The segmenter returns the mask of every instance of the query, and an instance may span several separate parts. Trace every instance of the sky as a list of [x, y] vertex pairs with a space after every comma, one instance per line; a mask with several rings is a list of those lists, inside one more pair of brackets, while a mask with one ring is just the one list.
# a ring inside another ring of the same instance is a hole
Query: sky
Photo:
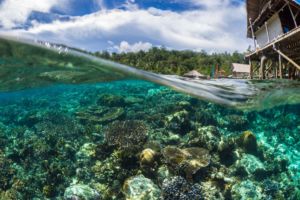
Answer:
[[244, 52], [251, 44], [251, 40], [246, 38], [246, 13], [244, 0], [0, 0], [0, 33], [5, 34], [52, 42], [61, 43], [90, 51], [99, 51], [106, 50], [112, 52], [135, 52], [141, 50], [147, 50], [154, 46], [180, 50], [190, 50], [199, 51], [204, 50], [208, 52], [230, 52], [237, 51]]

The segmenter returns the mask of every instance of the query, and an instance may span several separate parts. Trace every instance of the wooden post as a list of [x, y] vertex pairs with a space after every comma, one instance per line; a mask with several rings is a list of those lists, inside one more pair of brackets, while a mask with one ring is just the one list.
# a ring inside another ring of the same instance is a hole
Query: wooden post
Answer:
[[268, 60], [266, 64], [265, 73], [266, 80], [267, 79], [271, 78], [269, 76], [269, 74], [271, 74], [273, 70], [273, 64], [272, 60]]
[[265, 22], [265, 26], [267, 34], [268, 40], [269, 43], [270, 41], [270, 36], [268, 28], [268, 24], [269, 23]]
[[254, 44], [254, 45], [255, 51], [257, 47], [256, 43], [255, 36], [252, 24], [252, 20], [250, 17], [249, 20], [251, 31]]
[[276, 63], [274, 63], [273, 68], [274, 72], [273, 70], [274, 74], [274, 79], [277, 79], [277, 67]]
[[278, 79], [278, 67], [275, 63], [274, 74], [275, 75], [274, 78], [277, 79]]
[[300, 66], [294, 61], [287, 56], [279, 50], [275, 49], [274, 50], [284, 58], [290, 63], [295, 66], [298, 70], [300, 70]]
[[295, 18], [297, 18], [299, 14], [299, 11], [298, 11], [295, 16]]
[[[288, 79], [292, 79], [292, 67], [290, 65], [288, 65]], [[289, 64], [289, 63], [288, 63]]]
[[266, 57], [264, 56], [261, 57], [260, 67], [259, 78], [261, 79], [265, 79], [265, 67]]
[[291, 8], [290, 3], [288, 3], [288, 6], [292, 16], [295, 26], [296, 29], [298, 27], [295, 16]]
[[215, 75], [215, 79], [218, 79], [219, 77], [219, 66], [220, 65], [216, 64]]
[[249, 58], [250, 74], [250, 79], [253, 79], [253, 66], [251, 60], [251, 58]]
[[282, 59], [280, 53], [278, 59], [279, 57], [279, 76], [281, 80], [283, 78], [283, 74], [282, 71], [283, 73], [282, 64]]

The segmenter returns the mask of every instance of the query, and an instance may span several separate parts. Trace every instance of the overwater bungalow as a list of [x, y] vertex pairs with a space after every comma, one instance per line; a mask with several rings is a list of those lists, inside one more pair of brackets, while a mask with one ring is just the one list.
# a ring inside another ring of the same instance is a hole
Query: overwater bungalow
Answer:
[[277, 78], [282, 78], [299, 79], [300, 75], [300, 6], [296, 1], [290, 0], [247, 0], [247, 13], [248, 21], [247, 36], [253, 39], [254, 46], [254, 50], [248, 53], [246, 57], [249, 61], [251, 78], [256, 77], [263, 79], [272, 77]]

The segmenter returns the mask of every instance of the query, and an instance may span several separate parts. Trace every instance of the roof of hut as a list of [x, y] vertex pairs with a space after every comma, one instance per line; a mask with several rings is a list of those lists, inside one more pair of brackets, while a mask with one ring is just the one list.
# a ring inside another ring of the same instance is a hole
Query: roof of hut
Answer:
[[248, 37], [252, 37], [249, 18], [250, 19], [251, 19], [253, 26], [255, 32], [256, 28], [261, 26], [286, 4], [288, 2], [294, 7], [299, 8], [300, 10], [300, 5], [296, 2], [293, 0], [247, 0], [246, 4], [247, 10], [247, 25], [248, 23], [247, 30], [247, 35]]
[[183, 75], [186, 77], [206, 77], [206, 76], [202, 74], [195, 70], [193, 70]]
[[250, 65], [245, 64], [233, 63], [232, 62], [232, 67], [233, 67], [232, 71], [234, 72], [243, 73], [250, 73]]

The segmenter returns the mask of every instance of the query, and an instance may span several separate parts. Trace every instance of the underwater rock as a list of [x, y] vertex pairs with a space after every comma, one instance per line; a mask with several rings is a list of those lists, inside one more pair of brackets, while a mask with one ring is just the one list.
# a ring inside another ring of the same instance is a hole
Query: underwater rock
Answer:
[[104, 160], [97, 160], [93, 166], [92, 165], [91, 170], [93, 174], [94, 180], [100, 183], [104, 183], [110, 187], [108, 188], [112, 191], [115, 190], [120, 191], [118, 190], [122, 187], [121, 183], [122, 184], [119, 180], [123, 181], [124, 180], [131, 175], [134, 171], [132, 171], [132, 172], [128, 170], [123, 166], [122, 167], [122, 162], [120, 158], [120, 152], [116, 150], [109, 157]]
[[125, 181], [123, 185], [123, 192], [125, 195], [126, 200], [155, 200], [159, 199], [161, 192], [157, 185], [154, 184], [150, 179], [146, 178], [142, 175], [138, 175], [130, 178]]
[[188, 144], [192, 146], [200, 146], [204, 147], [205, 146], [208, 150], [212, 151], [217, 149], [221, 139], [220, 133], [218, 131], [216, 127], [212, 126], [206, 126], [208, 127], [203, 127], [197, 128], [199, 129], [195, 131], [191, 131], [188, 135]]
[[250, 131], [244, 131], [237, 140], [237, 143], [248, 153], [256, 154], [257, 152], [257, 143], [256, 136]]
[[158, 168], [157, 173], [157, 180], [159, 184], [159, 185], [163, 185], [162, 184], [165, 179], [169, 179], [171, 175], [171, 174], [167, 166], [166, 165], [162, 165]]
[[79, 151], [76, 153], [76, 157], [77, 161], [84, 162], [84, 161], [88, 161], [92, 158], [96, 156], [96, 149], [97, 145], [93, 143], [85, 143], [85, 144], [81, 146]]
[[125, 101], [123, 97], [121, 96], [110, 94], [105, 94], [101, 95], [97, 101], [97, 104], [102, 106], [113, 107], [123, 107], [125, 105]]
[[183, 111], [176, 112], [173, 114], [166, 117], [166, 121], [165, 123], [167, 128], [168, 128], [173, 131], [182, 135], [186, 134], [187, 133], [191, 130], [191, 125], [189, 117], [189, 112], [185, 111], [187, 110], [181, 110]]
[[110, 107], [93, 106], [95, 107], [90, 107], [89, 109], [82, 111], [77, 112], [76, 115], [77, 119], [78, 119], [84, 122], [99, 123], [107, 123], [121, 118], [125, 113], [124, 109], [120, 107], [114, 107], [108, 108]]
[[244, 154], [241, 159], [236, 162], [236, 170], [240, 172], [243, 171], [247, 173], [247, 174], [251, 176], [255, 176], [257, 178], [261, 178], [258, 176], [266, 176], [267, 174], [264, 164], [256, 157], [250, 154]]
[[100, 194], [95, 190], [86, 185], [80, 184], [75, 185], [69, 186], [68, 189], [67, 187], [64, 193], [64, 199], [67, 200], [100, 200], [101, 198]]
[[252, 181], [248, 180], [246, 180], [232, 186], [231, 193], [232, 199], [235, 200], [250, 200], [248, 199], [258, 200], [263, 199], [262, 194], [262, 190], [259, 186], [255, 185]]
[[278, 195], [280, 191], [280, 184], [276, 182], [269, 179], [265, 179], [267, 180], [264, 180], [262, 186], [263, 186], [263, 190], [269, 200], [270, 199], [277, 198], [275, 197], [280, 195]]
[[128, 151], [128, 153], [134, 152], [142, 148], [143, 144], [146, 142], [147, 138], [147, 128], [146, 124], [142, 121], [134, 120], [128, 120], [124, 121], [115, 121], [108, 126], [106, 131], [105, 138], [106, 141], [108, 145], [112, 146], [116, 146], [118, 148], [123, 151]]
[[162, 152], [164, 158], [169, 165], [176, 170], [183, 171], [187, 178], [191, 179], [193, 175], [201, 169], [207, 167], [210, 163], [211, 156], [210, 155], [208, 151], [208, 150], [201, 148], [194, 147], [183, 149], [182, 150], [178, 148], [169, 146], [163, 149]]
[[204, 199], [211, 200], [224, 200], [225, 198], [221, 191], [214, 182], [210, 181], [205, 181], [207, 182], [202, 182], [201, 185], [202, 190], [202, 194], [204, 198]]
[[202, 193], [200, 185], [188, 183], [184, 178], [179, 176], [176, 176], [169, 179], [165, 179], [163, 182], [162, 187], [162, 199], [165, 200], [202, 200], [204, 199]]

